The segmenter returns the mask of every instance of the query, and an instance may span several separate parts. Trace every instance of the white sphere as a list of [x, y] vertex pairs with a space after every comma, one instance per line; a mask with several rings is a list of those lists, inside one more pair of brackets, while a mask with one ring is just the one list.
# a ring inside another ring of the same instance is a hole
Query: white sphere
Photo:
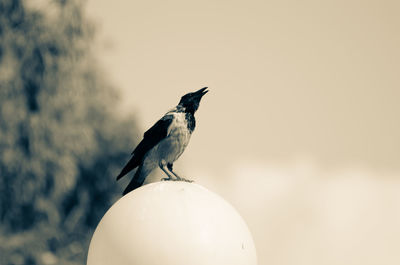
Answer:
[[256, 251], [252, 237], [244, 221], [232, 206], [219, 196], [197, 184], [184, 182], [158, 182], [146, 185], [124, 196], [109, 209], [98, 225], [91, 241], [88, 254], [87, 265], [228, 265], [257, 265]]

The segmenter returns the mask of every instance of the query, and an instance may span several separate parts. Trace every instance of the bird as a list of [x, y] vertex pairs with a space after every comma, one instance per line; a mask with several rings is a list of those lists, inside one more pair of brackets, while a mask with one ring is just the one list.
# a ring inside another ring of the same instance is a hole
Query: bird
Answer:
[[142, 140], [136, 147], [131, 154], [131, 158], [123, 168], [117, 177], [117, 181], [134, 169], [137, 168], [136, 172], [126, 188], [123, 192], [124, 195], [137, 188], [143, 185], [146, 178], [158, 166], [168, 177], [161, 180], [184, 181], [193, 182], [181, 177], [173, 171], [173, 163], [181, 156], [188, 144], [192, 134], [196, 126], [195, 113], [198, 110], [202, 97], [209, 91], [207, 86], [194, 92], [188, 93], [182, 96], [177, 106], [170, 110], [149, 129], [145, 132]]

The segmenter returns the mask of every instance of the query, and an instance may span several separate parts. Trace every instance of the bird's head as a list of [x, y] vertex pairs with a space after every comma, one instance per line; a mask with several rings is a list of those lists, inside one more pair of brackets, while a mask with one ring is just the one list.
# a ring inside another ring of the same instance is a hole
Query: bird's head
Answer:
[[207, 87], [205, 87], [197, 91], [189, 93], [183, 96], [182, 97], [179, 103], [179, 106], [183, 107], [186, 112], [188, 112], [192, 113], [196, 112], [198, 108], [202, 97], [208, 92]]

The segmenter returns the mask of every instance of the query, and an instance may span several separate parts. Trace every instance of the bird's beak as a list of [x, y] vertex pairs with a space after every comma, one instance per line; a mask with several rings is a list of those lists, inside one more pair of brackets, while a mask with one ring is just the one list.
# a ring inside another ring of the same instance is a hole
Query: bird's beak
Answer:
[[208, 91], [207, 88], [209, 87], [205, 87], [193, 93], [197, 96], [200, 96], [201, 97], [205, 95]]

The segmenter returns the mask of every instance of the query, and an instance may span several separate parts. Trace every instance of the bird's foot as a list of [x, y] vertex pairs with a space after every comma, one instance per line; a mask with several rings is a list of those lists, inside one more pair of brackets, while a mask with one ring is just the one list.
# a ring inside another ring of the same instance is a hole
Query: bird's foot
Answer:
[[180, 178], [179, 181], [189, 182], [190, 183], [194, 182], [195, 181], [183, 178]]
[[190, 183], [194, 181], [190, 180], [189, 180], [179, 176], [179, 175], [172, 171], [170, 172], [175, 176], [176, 180], [175, 178], [174, 181], [181, 181], [188, 182]]
[[195, 181], [191, 180], [179, 177], [180, 178], [173, 178], [167, 177], [169, 178], [162, 178], [161, 181], [182, 181], [190, 183], [194, 182]]

